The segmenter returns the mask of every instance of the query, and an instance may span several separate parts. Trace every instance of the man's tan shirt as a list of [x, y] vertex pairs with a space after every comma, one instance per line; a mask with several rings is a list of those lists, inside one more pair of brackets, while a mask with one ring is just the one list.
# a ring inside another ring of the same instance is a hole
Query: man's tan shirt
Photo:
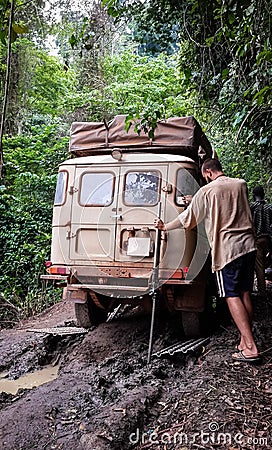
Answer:
[[179, 219], [183, 228], [188, 229], [192, 229], [199, 223], [204, 220], [207, 235], [211, 249], [212, 263], [212, 270], [215, 271], [221, 270], [225, 265], [237, 258], [256, 249], [251, 212], [248, 200], [246, 183], [243, 179], [230, 178], [226, 176], [219, 176], [217, 179], [202, 187], [193, 198], [189, 207], [179, 215]]

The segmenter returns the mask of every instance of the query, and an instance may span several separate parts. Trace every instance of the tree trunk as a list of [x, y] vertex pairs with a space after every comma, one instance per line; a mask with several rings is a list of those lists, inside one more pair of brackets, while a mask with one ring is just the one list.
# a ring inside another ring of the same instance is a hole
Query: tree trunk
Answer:
[[6, 112], [8, 96], [8, 92], [10, 77], [11, 55], [11, 40], [12, 26], [14, 10], [14, 6], [15, 0], [11, 0], [10, 9], [9, 23], [8, 34], [7, 60], [6, 67], [6, 72], [4, 89], [4, 93], [2, 111], [1, 121], [0, 128], [0, 179], [2, 179], [2, 171], [4, 163], [3, 152], [3, 141], [4, 127]]

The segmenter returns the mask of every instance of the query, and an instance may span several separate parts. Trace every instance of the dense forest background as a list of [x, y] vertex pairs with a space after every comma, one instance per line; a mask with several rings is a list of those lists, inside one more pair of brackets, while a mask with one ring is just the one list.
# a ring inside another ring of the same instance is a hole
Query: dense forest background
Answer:
[[75, 2], [68, 0], [51, 1], [0, 0], [0, 90], [2, 110], [0, 136], [0, 262], [0, 310], [2, 326], [10, 325], [20, 317], [37, 312], [57, 299], [60, 293], [42, 285], [40, 278], [50, 253], [52, 207], [58, 164], [68, 157], [69, 129], [72, 121], [94, 121], [109, 120], [119, 113], [141, 118], [148, 126], [158, 119], [175, 116], [194, 115], [211, 141], [221, 160], [227, 175], [242, 177], [247, 180], [250, 192], [255, 185], [261, 184], [265, 187], [267, 199], [271, 200], [271, 155], [272, 92], [271, 3], [267, 0], [153, 0], [101, 0]]

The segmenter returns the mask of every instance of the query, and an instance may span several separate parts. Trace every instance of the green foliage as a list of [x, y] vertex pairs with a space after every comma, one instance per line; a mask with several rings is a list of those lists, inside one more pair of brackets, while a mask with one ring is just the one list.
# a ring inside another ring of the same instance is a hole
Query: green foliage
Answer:
[[163, 110], [160, 108], [163, 108], [163, 105], [156, 105], [153, 103], [147, 106], [141, 113], [137, 113], [133, 116], [132, 114], [127, 115], [125, 123], [125, 128], [127, 132], [128, 132], [134, 122], [134, 132], [140, 135], [142, 131], [147, 134], [150, 139], [154, 139], [154, 134], [157, 127], [158, 120], [162, 119], [164, 116]]
[[0, 190], [0, 215], [1, 219], [0, 236], [0, 257], [1, 261], [0, 290], [1, 305], [6, 305], [6, 310], [10, 311], [9, 305], [13, 305], [12, 311], [21, 316], [40, 311], [45, 305], [52, 303], [58, 294], [49, 290], [45, 291], [41, 283], [40, 274], [44, 273], [44, 264], [50, 255], [52, 209], [55, 187], [57, 166], [62, 160], [67, 158], [67, 137], [60, 138], [61, 129], [56, 125], [30, 127], [29, 133], [5, 140], [6, 176], [6, 186], [2, 186]]
[[223, 147], [218, 146], [218, 153], [225, 172], [229, 176], [246, 179], [248, 186], [250, 200], [253, 200], [252, 192], [253, 188], [261, 184], [264, 188], [266, 193], [266, 199], [272, 203], [271, 181], [272, 182], [271, 176], [262, 163], [261, 155], [256, 154], [256, 149], [245, 146], [239, 146], [230, 140], [229, 144], [224, 143]]
[[[170, 30], [174, 23], [179, 23], [180, 43], [180, 72], [184, 75], [188, 89], [192, 84], [198, 88], [198, 99], [212, 111], [217, 110], [217, 120], [212, 119], [216, 126], [222, 126], [222, 132], [231, 125], [232, 131], [241, 146], [254, 147], [254, 152], [262, 163], [271, 169], [272, 158], [271, 145], [272, 98], [271, 81], [272, 68], [271, 61], [272, 52], [271, 47], [271, 4], [266, 0], [234, 0], [227, 2], [220, 0], [209, 2], [194, 0], [158, 0], [143, 2], [139, 0], [104, 0], [103, 4], [108, 7], [108, 12], [121, 20], [128, 20], [132, 17], [138, 28], [158, 29], [168, 24]], [[161, 10], [169, 12], [167, 17]]]
[[159, 110], [160, 114], [168, 117], [172, 116], [189, 115], [193, 113], [193, 106], [196, 102], [197, 92], [192, 89], [190, 93], [187, 92], [184, 83], [185, 77], [177, 71], [177, 56], [169, 56], [162, 54], [157, 57], [138, 56], [131, 51], [125, 51], [122, 54], [105, 58], [103, 64], [102, 69], [105, 83], [99, 103], [103, 106], [105, 116], [112, 117], [117, 114], [146, 115], [145, 110]]
[[104, 7], [102, 7], [101, 2], [88, 2], [88, 7], [82, 8], [82, 10], [75, 12], [68, 10], [62, 16], [63, 29], [58, 32], [59, 37], [67, 36], [67, 30], [68, 32], [68, 41], [73, 50], [80, 47], [81, 51], [86, 50], [93, 53], [96, 52], [103, 54], [108, 50], [108, 41], [112, 38], [113, 28], [113, 20], [107, 13]]
[[[38, 115], [42, 116], [58, 117], [68, 112], [69, 104], [69, 98], [77, 94], [77, 83], [75, 74], [72, 69], [66, 70], [65, 66], [55, 56], [51, 56], [44, 50], [38, 48], [31, 42], [23, 37], [13, 47], [13, 53], [12, 76], [13, 81], [9, 98], [9, 103], [6, 127], [13, 133], [27, 125], [31, 119]], [[44, 117], [44, 121], [48, 120]]]
[[[154, 6], [152, 2], [142, 2], [138, 3], [134, 3], [131, 7], [130, 15], [131, 19], [129, 23], [134, 42], [138, 42], [138, 50], [139, 54], [143, 55], [145, 54], [154, 56], [164, 52], [170, 55], [178, 51], [179, 39], [179, 24], [178, 17], [175, 10], [167, 3], [156, 4], [156, 15], [160, 17], [159, 21], [154, 20]], [[142, 18], [138, 21], [138, 17]]]
[[64, 67], [56, 57], [48, 56], [45, 52], [34, 50], [34, 54], [32, 57], [33, 64], [34, 66], [32, 70], [33, 76], [32, 82], [28, 92], [28, 109], [36, 113], [46, 114], [50, 114], [53, 116], [59, 116], [65, 111], [66, 107], [65, 102], [68, 95], [71, 91], [76, 92], [75, 88], [76, 84], [75, 75], [71, 70], [65, 71]]
[[[0, 0], [0, 24], [1, 22], [0, 31], [0, 40], [2, 44], [6, 45], [7, 43], [9, 23], [11, 11], [11, 0]], [[15, 42], [16, 39], [21, 35], [25, 34], [29, 31], [28, 28], [23, 21], [18, 19], [14, 18], [14, 11], [13, 13], [11, 29], [11, 42]], [[15, 1], [14, 3], [15, 15], [18, 9], [19, 10], [21, 5], [21, 1]]]
[[116, 55], [107, 56], [99, 60], [99, 78], [89, 80], [86, 76], [84, 87], [75, 94], [71, 91], [65, 100], [66, 109], [67, 113], [74, 110], [71, 116], [72, 120], [100, 120], [104, 118], [109, 120], [118, 114], [146, 115], [146, 110], [160, 110], [161, 117], [180, 116], [194, 113], [194, 106], [197, 102], [197, 91], [192, 85], [188, 93], [185, 76], [178, 71], [178, 56], [169, 56], [162, 54], [156, 57], [151, 57], [135, 55], [133, 50], [126, 50]]

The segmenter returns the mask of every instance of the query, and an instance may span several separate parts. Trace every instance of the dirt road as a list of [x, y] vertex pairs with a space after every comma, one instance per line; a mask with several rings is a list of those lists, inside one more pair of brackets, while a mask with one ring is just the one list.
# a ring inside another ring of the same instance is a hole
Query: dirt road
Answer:
[[[5, 450], [62, 449], [68, 450], [147, 449], [228, 449], [272, 449], [272, 385], [271, 378], [272, 356], [272, 331], [271, 327], [272, 305], [261, 303], [257, 297], [254, 301], [255, 314], [254, 331], [263, 359], [262, 364], [257, 366], [232, 361], [231, 355], [237, 343], [237, 330], [231, 322], [217, 328], [206, 345], [195, 352], [153, 359], [150, 365], [146, 365], [150, 318], [138, 311], [92, 329], [88, 333], [68, 336], [58, 336], [26, 330], [74, 324], [75, 318], [72, 308], [67, 305], [55, 305], [40, 316], [23, 323], [14, 330], [3, 330], [0, 334], [0, 368], [2, 379], [17, 378], [46, 366], [59, 367], [57, 378], [32, 389], [21, 389], [15, 394], [0, 393], [1, 415], [0, 448]], [[180, 341], [183, 337], [171, 322], [160, 316], [155, 322], [154, 352]]]

